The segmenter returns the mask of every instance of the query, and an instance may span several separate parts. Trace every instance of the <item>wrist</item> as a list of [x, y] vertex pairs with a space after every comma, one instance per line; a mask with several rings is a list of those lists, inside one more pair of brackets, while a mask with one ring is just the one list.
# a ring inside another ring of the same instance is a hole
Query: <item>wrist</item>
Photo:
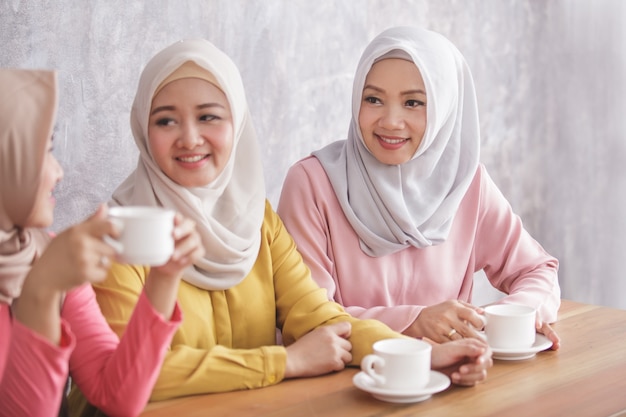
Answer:
[[175, 307], [180, 280], [180, 276], [167, 274], [161, 272], [153, 268], [148, 274], [144, 288], [147, 298], [157, 312], [166, 320], [170, 320]]
[[25, 287], [20, 297], [13, 302], [12, 311], [15, 319], [25, 326], [49, 340], [53, 344], [58, 345], [61, 337], [60, 323], [61, 319], [60, 312], [63, 292], [47, 288], [31, 287]]
[[28, 278], [27, 279], [20, 295], [13, 303], [14, 310], [17, 308], [26, 308], [38, 310], [43, 310], [54, 309], [55, 311], [59, 311], [61, 302], [64, 292], [44, 285], [29, 285]]

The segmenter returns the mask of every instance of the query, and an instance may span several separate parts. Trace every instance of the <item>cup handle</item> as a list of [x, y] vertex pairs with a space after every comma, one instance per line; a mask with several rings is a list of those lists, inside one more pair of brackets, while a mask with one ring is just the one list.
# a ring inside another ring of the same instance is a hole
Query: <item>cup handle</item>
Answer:
[[368, 375], [374, 381], [376, 385], [385, 385], [385, 378], [381, 375], [376, 372], [376, 367], [384, 367], [384, 359], [374, 354], [369, 354], [364, 357], [361, 363], [361, 367], [362, 371]]
[[[120, 255], [123, 251], [123, 244], [119, 241], [114, 239], [108, 235], [104, 235], [103, 238], [104, 242], [113, 247], [117, 254]], [[109, 221], [118, 229], [121, 234], [124, 228], [124, 224], [121, 220], [109, 217]]]
[[104, 235], [103, 238], [104, 242], [113, 247], [116, 252], [119, 256], [123, 251], [123, 244], [120, 242], [107, 235]]

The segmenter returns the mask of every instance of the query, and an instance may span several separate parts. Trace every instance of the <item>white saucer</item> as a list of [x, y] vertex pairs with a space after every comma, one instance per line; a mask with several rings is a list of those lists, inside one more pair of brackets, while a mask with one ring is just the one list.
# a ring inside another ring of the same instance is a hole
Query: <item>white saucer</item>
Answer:
[[531, 347], [519, 349], [505, 349], [491, 348], [493, 353], [493, 358], [501, 360], [522, 360], [529, 359], [535, 356], [537, 352], [545, 350], [552, 346], [552, 342], [548, 338], [541, 334], [537, 333], [536, 335], [535, 342]]
[[383, 401], [395, 403], [414, 403], [426, 400], [433, 394], [443, 391], [450, 385], [450, 379], [445, 375], [436, 371], [431, 371], [428, 386], [419, 389], [408, 391], [398, 391], [382, 388], [375, 386], [374, 382], [368, 375], [363, 372], [358, 372], [353, 378], [353, 382], [357, 388], [369, 393], [374, 397]]

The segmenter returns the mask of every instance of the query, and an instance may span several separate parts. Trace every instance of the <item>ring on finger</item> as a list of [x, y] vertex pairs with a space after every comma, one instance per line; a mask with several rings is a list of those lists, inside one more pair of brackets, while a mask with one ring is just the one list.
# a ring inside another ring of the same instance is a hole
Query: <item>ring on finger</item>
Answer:
[[110, 264], [109, 258], [107, 256], [103, 255], [102, 255], [99, 260], [98, 264], [100, 267], [107, 268]]
[[457, 333], [457, 330], [453, 328], [447, 333], [447, 337], [450, 339], [451, 339], [453, 335]]

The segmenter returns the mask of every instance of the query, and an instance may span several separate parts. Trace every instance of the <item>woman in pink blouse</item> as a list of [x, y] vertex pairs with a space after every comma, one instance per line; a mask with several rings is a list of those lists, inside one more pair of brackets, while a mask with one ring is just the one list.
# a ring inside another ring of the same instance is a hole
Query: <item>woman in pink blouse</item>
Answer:
[[176, 295], [182, 271], [204, 252], [192, 222], [177, 216], [175, 230], [176, 250], [166, 265], [153, 269], [124, 336], [120, 341], [100, 313], [90, 282], [104, 280], [115, 250], [103, 241], [105, 235], [115, 236], [119, 233], [107, 219], [106, 207], [102, 207], [87, 220], [70, 228], [51, 240], [44, 229], [52, 224], [55, 201], [51, 193], [62, 176], [62, 170], [51, 152], [52, 133], [57, 105], [56, 75], [49, 71], [0, 69], [0, 96], [9, 99], [0, 101], [0, 416], [54, 416], [68, 411], [61, 408], [69, 375], [91, 401], [109, 416], [130, 416], [139, 414], [147, 402], [172, 336], [181, 321], [181, 313], [176, 304]]
[[474, 86], [470, 71], [460, 52], [443, 36], [421, 28], [399, 27], [385, 30], [368, 45], [360, 60], [353, 85], [352, 116], [348, 138], [331, 144], [295, 164], [288, 173], [277, 210], [296, 242], [316, 281], [328, 290], [328, 297], [344, 305], [353, 316], [379, 319], [394, 329], [415, 337], [427, 337], [439, 342], [479, 336], [477, 331], [483, 327], [482, 309], [471, 304], [474, 272], [483, 270], [494, 287], [507, 294], [500, 302], [530, 305], [537, 310], [537, 329], [551, 340], [553, 349], [558, 349], [560, 340], [548, 324], [555, 321], [560, 301], [560, 291], [557, 278], [558, 261], [547, 253], [524, 229], [520, 220], [479, 162], [479, 122]]

